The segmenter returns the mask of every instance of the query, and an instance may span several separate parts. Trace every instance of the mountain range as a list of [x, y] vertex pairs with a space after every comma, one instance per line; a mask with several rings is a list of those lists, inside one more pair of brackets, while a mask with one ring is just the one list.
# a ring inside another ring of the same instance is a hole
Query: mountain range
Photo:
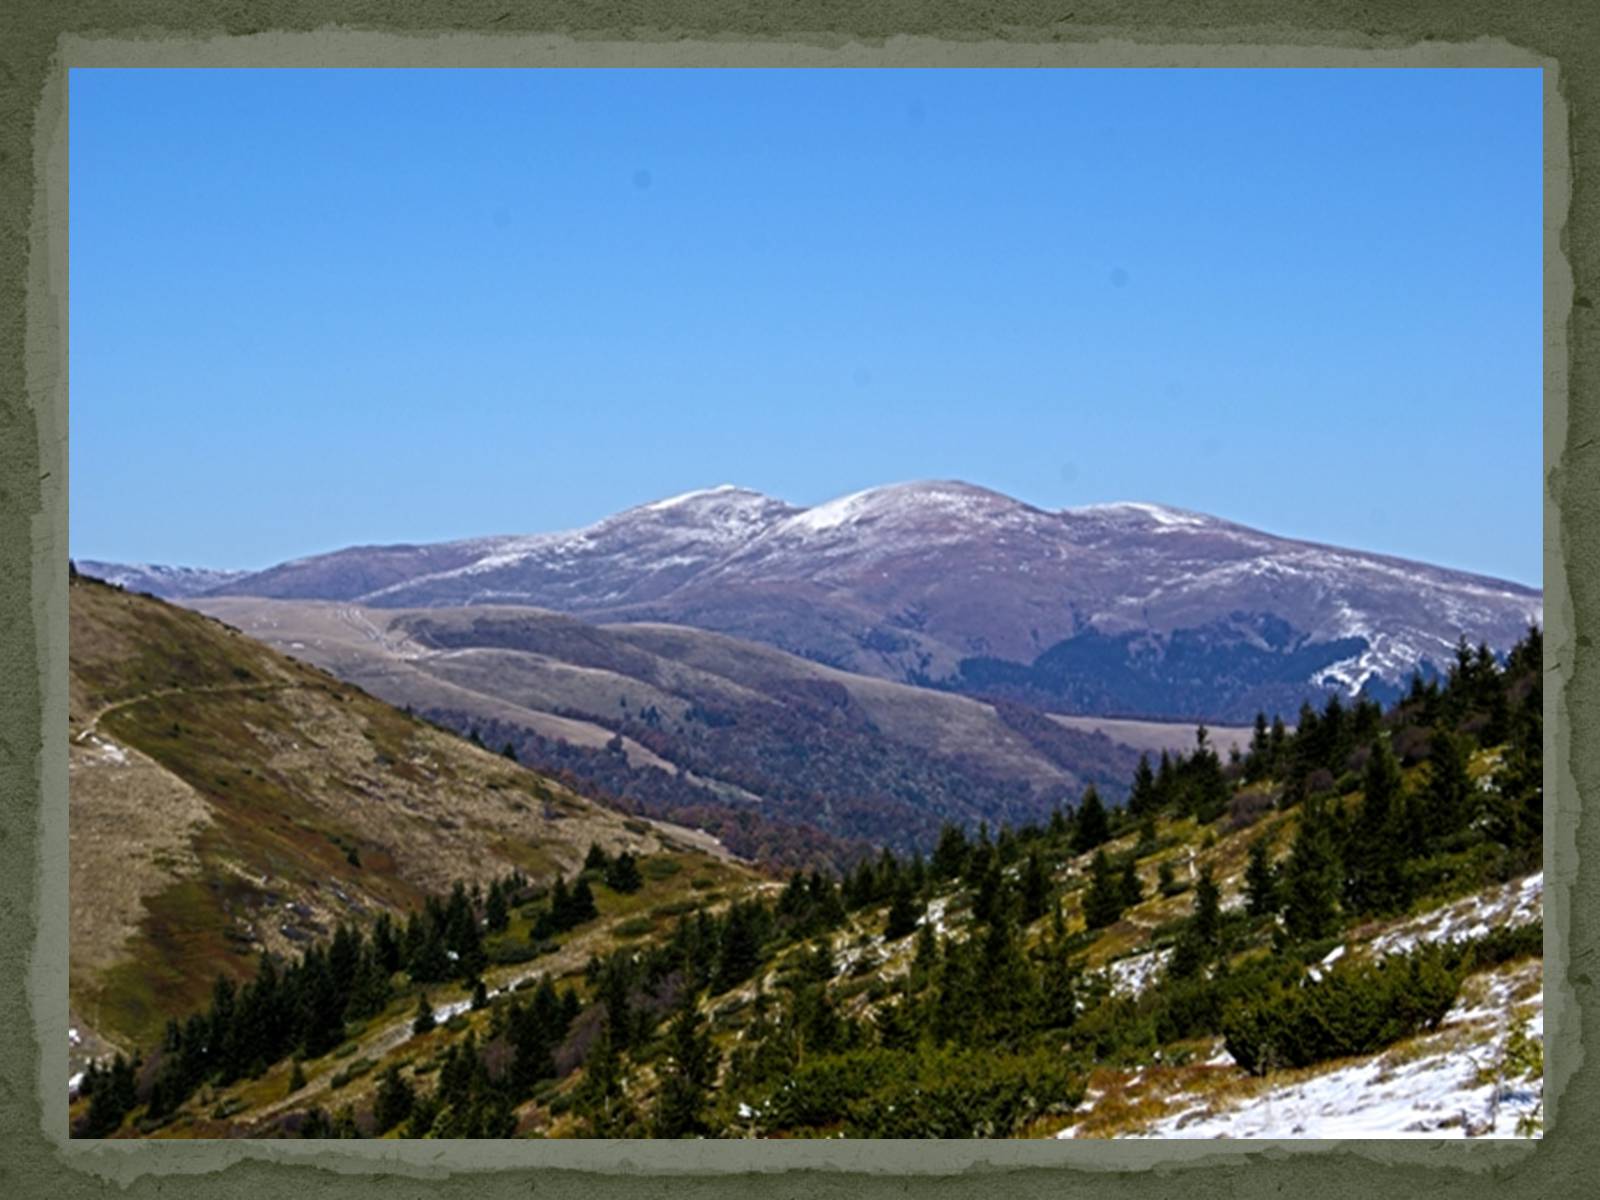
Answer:
[[243, 574], [85, 562], [84, 571], [174, 600], [230, 596], [350, 602], [370, 609], [535, 606], [602, 624], [651, 623], [699, 628], [771, 646], [852, 673], [1069, 713], [1246, 722], [1259, 710], [1292, 716], [1300, 703], [1335, 690], [1391, 700], [1414, 672], [1442, 673], [1461, 638], [1502, 652], [1543, 615], [1542, 592], [1520, 584], [1386, 556], [1280, 537], [1205, 514], [1131, 502], [1049, 511], [968, 483], [935, 481], [885, 485], [806, 509], [730, 484], [637, 506], [575, 531], [425, 544], [351, 547]]

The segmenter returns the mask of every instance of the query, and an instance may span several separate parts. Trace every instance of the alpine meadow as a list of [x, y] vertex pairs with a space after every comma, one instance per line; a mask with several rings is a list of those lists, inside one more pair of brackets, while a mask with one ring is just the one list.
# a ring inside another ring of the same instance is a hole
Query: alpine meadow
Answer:
[[1530, 1138], [1543, 1132], [1544, 633], [1541, 554], [1540, 87], [1538, 71], [115, 70], [72, 72], [72, 556], [69, 581], [70, 1127], [75, 1138]]

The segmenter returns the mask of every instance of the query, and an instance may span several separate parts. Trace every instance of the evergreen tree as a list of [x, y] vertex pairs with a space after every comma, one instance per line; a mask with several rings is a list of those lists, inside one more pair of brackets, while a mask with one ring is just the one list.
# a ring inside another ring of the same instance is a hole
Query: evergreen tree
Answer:
[[1087, 929], [1098, 929], [1111, 925], [1120, 918], [1122, 909], [1120, 884], [1104, 851], [1100, 850], [1096, 853], [1091, 866], [1091, 880], [1084, 902], [1084, 913]]
[[915, 931], [921, 916], [921, 909], [916, 900], [908, 879], [902, 879], [897, 886], [887, 917], [884, 933], [885, 940], [897, 940]]
[[599, 913], [588, 881], [580, 876], [572, 890], [571, 913], [573, 926], [585, 923], [598, 917]]
[[948, 880], [961, 876], [965, 870], [969, 849], [965, 835], [959, 826], [946, 822], [942, 827], [940, 835], [930, 863], [932, 873], [937, 879]]
[[386, 978], [400, 970], [402, 964], [401, 947], [395, 933], [393, 924], [387, 912], [381, 912], [374, 925], [371, 942], [378, 964]]
[[1188, 785], [1186, 795], [1189, 810], [1201, 824], [1211, 824], [1226, 812], [1231, 795], [1231, 790], [1215, 752], [1203, 744], [1187, 762]]
[[604, 849], [597, 843], [591, 843], [583, 865], [583, 871], [604, 871], [609, 864], [609, 859]]
[[624, 851], [616, 857], [606, 869], [605, 878], [608, 887], [617, 892], [626, 894], [636, 892], [643, 886], [643, 879], [634, 856], [631, 852]]
[[395, 1127], [410, 1116], [415, 1100], [413, 1087], [401, 1077], [398, 1065], [391, 1064], [384, 1073], [377, 1092], [373, 1112], [375, 1133], [381, 1134]]
[[1143, 898], [1143, 892], [1134, 861], [1131, 857], [1125, 863], [1119, 881], [1119, 898], [1124, 909], [1137, 905]]
[[419, 995], [412, 1025], [413, 1034], [418, 1036], [430, 1032], [435, 1026], [435, 1017], [425, 992]]
[[1385, 738], [1378, 738], [1372, 746], [1363, 776], [1364, 798], [1346, 857], [1345, 902], [1348, 911], [1391, 912], [1403, 906], [1408, 899], [1403, 864], [1405, 848], [1402, 779], [1399, 766]]
[[502, 932], [509, 926], [509, 913], [505, 895], [500, 883], [497, 879], [490, 885], [485, 908], [485, 919], [487, 928], [492, 932]]
[[589, 1135], [595, 1137], [622, 1137], [632, 1121], [632, 1112], [626, 1101], [622, 1081], [622, 1062], [608, 1023], [590, 1047], [584, 1062], [584, 1076], [574, 1094], [574, 1103], [577, 1110], [585, 1119]]
[[1433, 731], [1428, 759], [1429, 772], [1426, 790], [1425, 825], [1428, 836], [1436, 838], [1450, 835], [1464, 828], [1470, 819], [1473, 787], [1468, 767], [1468, 757], [1465, 743], [1448, 728], [1440, 727]]
[[1257, 838], [1251, 843], [1245, 877], [1247, 901], [1247, 911], [1251, 917], [1264, 917], [1276, 912], [1278, 907], [1278, 892], [1276, 875], [1271, 861], [1269, 839], [1265, 836]]
[[1158, 865], [1158, 889], [1161, 894], [1168, 897], [1175, 895], [1182, 891], [1182, 885], [1177, 881], [1171, 858], [1163, 858]]
[[701, 1030], [692, 994], [681, 1006], [668, 1032], [668, 1058], [664, 1068], [664, 1076], [653, 1119], [653, 1136], [667, 1138], [699, 1136], [707, 1132], [704, 1113], [708, 1095], [716, 1076], [717, 1056], [709, 1035]]
[[1270, 735], [1265, 713], [1259, 710], [1256, 716], [1248, 753], [1245, 759], [1244, 777], [1248, 781], [1253, 782], [1265, 777], [1271, 771], [1271, 758]]
[[1329, 935], [1337, 928], [1339, 917], [1338, 905], [1342, 873], [1330, 820], [1321, 802], [1308, 801], [1294, 844], [1284, 869], [1282, 893], [1286, 933], [1295, 941], [1313, 941]]
[[749, 978], [758, 966], [760, 949], [758, 935], [748, 907], [735, 903], [729, 910], [725, 918], [713, 989], [717, 994], [726, 991]]
[[1023, 924], [1030, 924], [1044, 915], [1047, 910], [1051, 885], [1049, 876], [1043, 867], [1037, 852], [1030, 852], [1021, 879], [1021, 908]]
[[1194, 905], [1189, 919], [1174, 946], [1167, 968], [1172, 978], [1192, 978], [1220, 956], [1221, 949], [1221, 922], [1220, 899], [1209, 865], [1201, 871], [1196, 883]]
[[1159, 806], [1156, 785], [1156, 779], [1147, 754], [1141, 754], [1136, 768], [1128, 802], [1128, 811], [1137, 816], [1143, 816], [1154, 813]]
[[1108, 816], [1096, 789], [1091, 783], [1085, 790], [1076, 815], [1076, 827], [1073, 848], [1075, 853], [1081, 854], [1103, 845], [1110, 837]]

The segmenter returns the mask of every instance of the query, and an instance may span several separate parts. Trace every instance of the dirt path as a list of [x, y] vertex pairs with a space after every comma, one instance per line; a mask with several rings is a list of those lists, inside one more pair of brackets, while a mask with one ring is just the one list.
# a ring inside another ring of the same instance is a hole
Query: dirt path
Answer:
[[233, 684], [190, 686], [177, 686], [149, 691], [136, 696], [104, 705], [93, 713], [84, 727], [73, 740], [81, 744], [91, 735], [97, 733], [99, 722], [110, 713], [139, 704], [168, 696], [182, 694], [203, 694], [237, 692], [258, 692], [296, 690], [308, 685], [297, 684], [237, 683]]

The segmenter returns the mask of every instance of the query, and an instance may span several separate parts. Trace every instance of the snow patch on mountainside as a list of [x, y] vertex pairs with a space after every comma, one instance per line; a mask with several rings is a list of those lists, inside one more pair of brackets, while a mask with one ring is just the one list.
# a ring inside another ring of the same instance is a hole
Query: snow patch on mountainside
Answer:
[[[1506, 1079], [1497, 1072], [1510, 1032], [1519, 1026], [1542, 1038], [1543, 990], [1520, 1002], [1516, 998], [1542, 979], [1542, 964], [1536, 960], [1487, 976], [1479, 995], [1463, 995], [1434, 1033], [1422, 1035], [1367, 1060], [1287, 1075], [1252, 1094], [1190, 1103], [1177, 1096], [1171, 1111], [1128, 1137], [1135, 1138], [1429, 1138], [1518, 1137], [1518, 1118], [1536, 1113], [1542, 1100], [1542, 1079]], [[1216, 1071], [1237, 1070], [1218, 1064]], [[1071, 1127], [1059, 1136], [1074, 1136]]]

